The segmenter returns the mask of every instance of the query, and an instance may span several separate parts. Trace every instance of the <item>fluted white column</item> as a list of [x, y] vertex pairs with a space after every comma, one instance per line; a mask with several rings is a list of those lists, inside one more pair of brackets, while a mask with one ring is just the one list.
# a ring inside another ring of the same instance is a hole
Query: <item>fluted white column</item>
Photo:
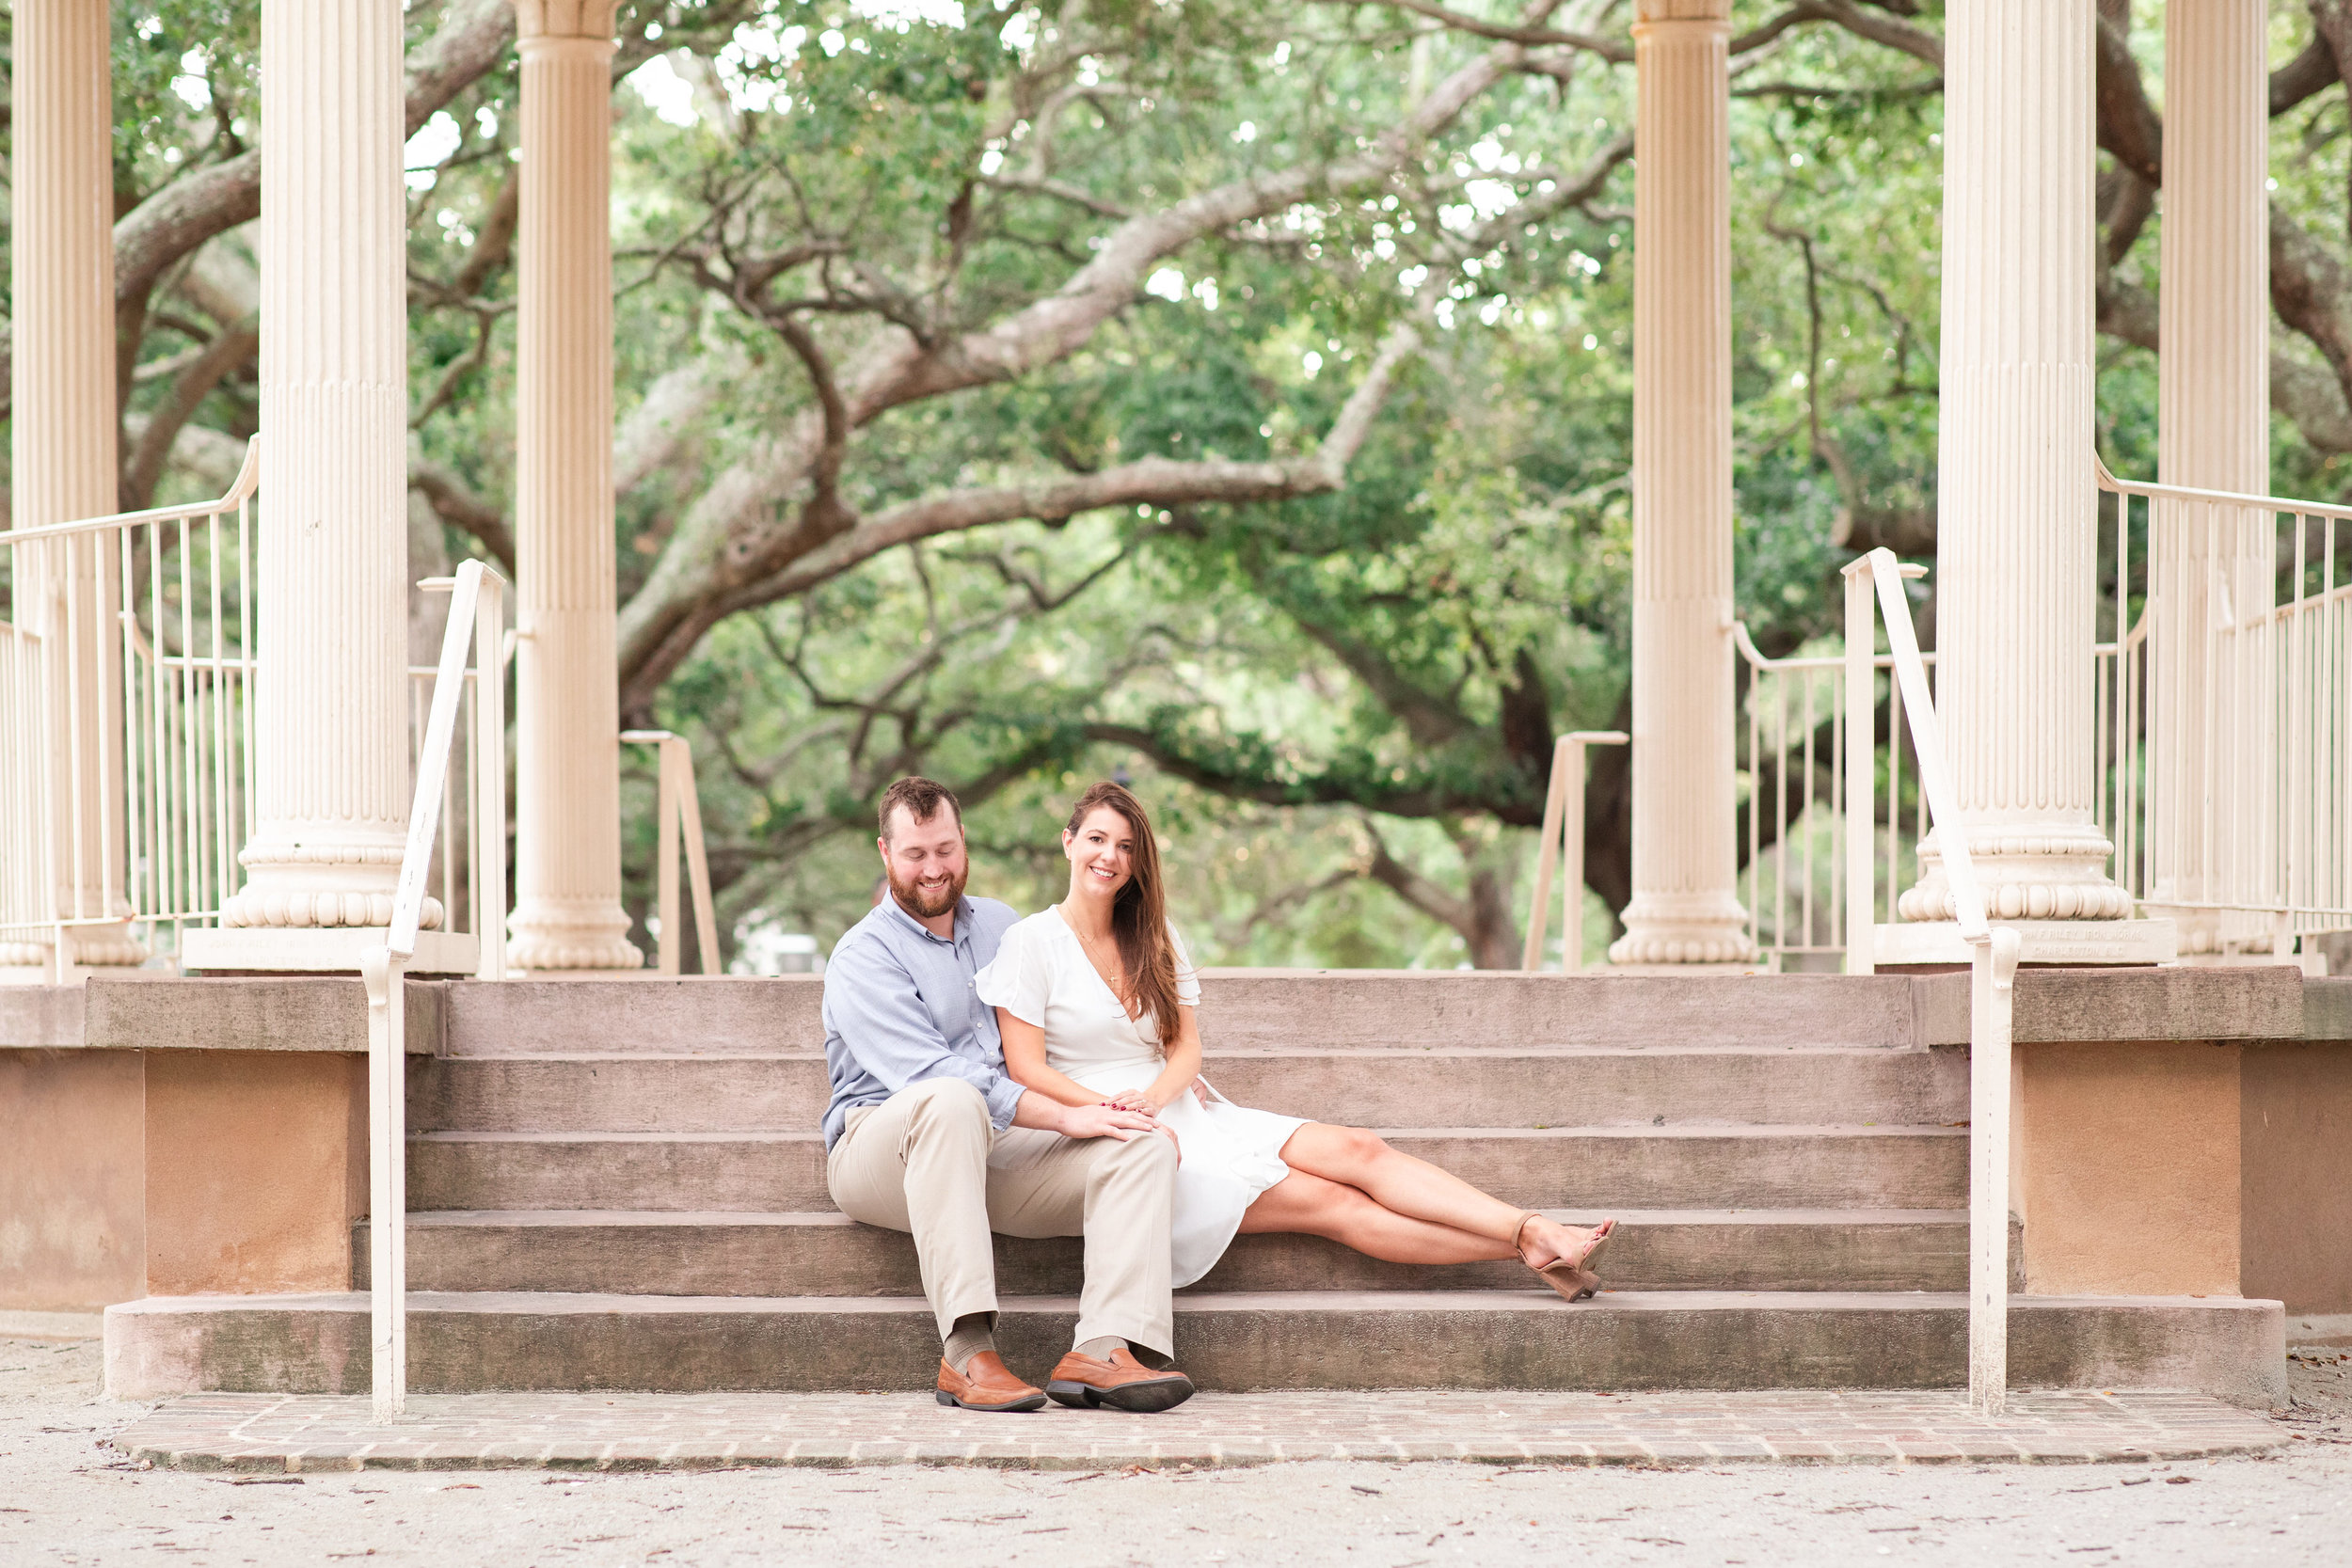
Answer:
[[1728, 0], [1640, 0], [1635, 25], [1638, 96], [1635, 243], [1631, 900], [1610, 958], [1617, 964], [1725, 962], [1750, 957], [1744, 913], [1736, 896], [1732, 490], [1727, 90]]
[[[262, 201], [259, 243], [262, 298], [260, 544], [257, 554], [259, 641], [253, 795], [258, 829], [242, 856], [248, 880], [226, 910], [226, 925], [250, 931], [386, 926], [389, 920], [410, 793], [405, 664], [405, 326], [403, 11], [400, 0], [263, 0], [261, 25]], [[281, 942], [253, 944], [256, 967], [298, 967]], [[234, 943], [206, 951], [219, 968], [233, 964]]]
[[[2266, 495], [2268, 485], [2267, 8], [2262, 0], [2170, 0], [2166, 8], [2164, 182], [2160, 282], [2159, 477], [2166, 484]], [[2254, 835], [2243, 830], [2275, 764], [2276, 746], [2249, 740], [2235, 679], [2270, 652], [2220, 628], [2256, 626], [2272, 605], [2273, 519], [2267, 513], [2167, 505], [2151, 549], [2159, 615], [2151, 723], [2151, 902], [2211, 900], [2267, 892], [2248, 884]], [[2184, 952], [2211, 952], [2249, 938], [2268, 948], [2267, 920], [2175, 909]]]
[[610, 230], [610, 70], [615, 6], [609, 0], [523, 0], [517, 8], [522, 84], [518, 300], [517, 512], [517, 886], [509, 960], [529, 971], [642, 968], [620, 901], [614, 536], [611, 465], [612, 375]]
[[[2094, 824], [2093, 648], [2096, 548], [2093, 449], [2093, 0], [1955, 0], [1947, 10], [1944, 253], [1940, 412], [1937, 699], [1971, 850], [1994, 916], [2006, 920], [2111, 923], [2129, 912], [2129, 897], [2107, 878], [2108, 843]], [[1934, 837], [1922, 848], [1923, 880], [1899, 900], [1905, 920], [1935, 923], [1952, 917]], [[2028, 960], [2078, 950], [2042, 945], [2028, 937]], [[2122, 951], [2079, 949], [2079, 957], [2119, 959]]]
[[[15, 10], [12, 52], [13, 148], [11, 176], [13, 329], [11, 467], [13, 525], [24, 529], [103, 515], [118, 511], [109, 20], [107, 0], [42, 0]], [[54, 858], [56, 909], [69, 920], [126, 916], [118, 561], [111, 540], [87, 539], [49, 546], [23, 559], [16, 613], [48, 643], [50, 818], [41, 828]], [[135, 964], [145, 956], [122, 924], [73, 927], [68, 963]], [[43, 962], [51, 956], [42, 943], [0, 943], [0, 964]], [[0, 800], [0, 812], [39, 812], [37, 799]]]

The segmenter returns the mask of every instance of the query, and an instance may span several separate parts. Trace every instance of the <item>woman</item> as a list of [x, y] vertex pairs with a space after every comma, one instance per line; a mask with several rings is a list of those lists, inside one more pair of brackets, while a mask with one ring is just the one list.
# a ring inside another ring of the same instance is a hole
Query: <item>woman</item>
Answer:
[[1613, 1230], [1613, 1219], [1587, 1231], [1502, 1203], [1430, 1164], [1391, 1148], [1374, 1132], [1233, 1106], [1199, 1079], [1202, 1050], [1196, 1019], [1200, 988], [1184, 946], [1166, 918], [1160, 859], [1143, 805], [1122, 785], [1103, 782], [1082, 795], [1061, 833], [1071, 877], [1065, 901], [1014, 926], [975, 984], [980, 999], [997, 1008], [1009, 1074], [1026, 1087], [1070, 1105], [1112, 1104], [1155, 1117], [1181, 1149], [1173, 1228], [1173, 1283], [1183, 1287], [1205, 1275], [1237, 1233], [1291, 1232], [1321, 1235], [1382, 1259], [1429, 1265], [1518, 1257], [1569, 1301], [1585, 1299], [1599, 1284], [1588, 1266]]

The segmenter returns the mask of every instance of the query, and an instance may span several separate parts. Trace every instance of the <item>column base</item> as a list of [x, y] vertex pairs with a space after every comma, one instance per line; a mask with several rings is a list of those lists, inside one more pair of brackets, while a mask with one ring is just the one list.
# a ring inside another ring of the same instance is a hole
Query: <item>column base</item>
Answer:
[[626, 938], [631, 923], [615, 900], [605, 898], [561, 900], [543, 896], [524, 898], [509, 919], [508, 965], [539, 974], [566, 972], [635, 971], [644, 969], [644, 954]]
[[[2084, 966], [2170, 964], [2177, 958], [2177, 928], [2169, 919], [2124, 920], [2002, 920], [1997, 923], [2019, 932], [2022, 942], [2021, 962], [2031, 964]], [[1971, 962], [1974, 949], [1960, 934], [1958, 925], [1947, 920], [1874, 925], [1871, 956], [1875, 968], [1913, 965], [1965, 965]]]
[[[389, 927], [202, 927], [184, 930], [181, 944], [181, 966], [186, 972], [358, 973], [361, 954], [386, 943]], [[423, 930], [418, 934], [416, 954], [406, 967], [411, 974], [472, 974], [479, 966], [479, 940], [472, 934]]]
[[2249, 911], [2173, 907], [2153, 898], [2142, 905], [2143, 911], [2153, 917], [2172, 919], [2179, 928], [2179, 951], [2183, 961], [2271, 961], [2278, 937], [2277, 925], [2270, 915]]
[[134, 968], [145, 962], [149, 952], [133, 935], [128, 919], [107, 925], [66, 927], [67, 962], [78, 968]]
[[148, 949], [133, 937], [128, 920], [109, 924], [65, 927], [66, 949], [62, 958], [52, 943], [16, 941], [0, 942], [0, 985], [29, 984], [74, 984], [92, 974], [135, 974], [149, 958]]
[[1690, 966], [1747, 964], [1756, 955], [1747, 929], [1747, 914], [1734, 896], [1726, 895], [1664, 895], [1637, 894], [1623, 914], [1627, 933], [1610, 945], [1608, 956], [1611, 966], [1664, 966], [1670, 974]]

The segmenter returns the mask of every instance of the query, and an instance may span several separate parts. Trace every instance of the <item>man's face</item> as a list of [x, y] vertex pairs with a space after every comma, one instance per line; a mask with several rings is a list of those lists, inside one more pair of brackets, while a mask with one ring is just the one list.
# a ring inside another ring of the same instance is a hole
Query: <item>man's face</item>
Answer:
[[893, 812], [890, 832], [878, 841], [891, 892], [901, 907], [919, 919], [938, 918], [953, 910], [963, 894], [969, 873], [963, 832], [954, 812], [944, 807], [930, 817], [916, 823], [903, 805]]

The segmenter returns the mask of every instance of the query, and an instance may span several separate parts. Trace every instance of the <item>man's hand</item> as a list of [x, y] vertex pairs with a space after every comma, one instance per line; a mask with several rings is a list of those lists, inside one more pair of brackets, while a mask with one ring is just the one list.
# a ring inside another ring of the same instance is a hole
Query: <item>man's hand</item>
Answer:
[[1065, 1106], [1054, 1130], [1069, 1137], [1081, 1139], [1106, 1136], [1124, 1142], [1139, 1133], [1164, 1131], [1151, 1116], [1139, 1112], [1104, 1103], [1086, 1106]]

